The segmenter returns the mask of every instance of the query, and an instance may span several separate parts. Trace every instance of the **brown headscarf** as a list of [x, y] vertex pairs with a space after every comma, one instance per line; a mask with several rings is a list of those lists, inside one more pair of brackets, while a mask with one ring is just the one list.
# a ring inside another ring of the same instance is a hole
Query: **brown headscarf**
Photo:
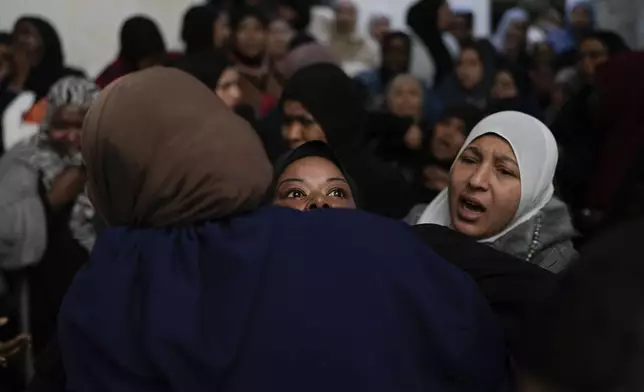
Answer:
[[272, 169], [259, 138], [247, 123], [228, 109], [217, 97], [195, 78], [176, 69], [156, 67], [126, 76], [108, 86], [94, 102], [84, 122], [82, 152], [87, 168], [90, 197], [96, 209], [110, 226], [158, 227], [187, 224], [203, 220], [224, 217], [254, 209], [259, 205], [271, 181]]

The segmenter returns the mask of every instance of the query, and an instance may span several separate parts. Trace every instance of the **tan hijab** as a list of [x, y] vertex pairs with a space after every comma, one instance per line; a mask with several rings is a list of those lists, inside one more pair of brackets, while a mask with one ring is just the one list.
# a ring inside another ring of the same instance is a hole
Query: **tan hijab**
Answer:
[[90, 197], [96, 209], [110, 226], [156, 227], [187, 224], [207, 219], [220, 218], [254, 209], [259, 205], [271, 181], [272, 169], [259, 138], [249, 124], [229, 110], [215, 95], [196, 79], [176, 69], [156, 67], [126, 76], [107, 87], [93, 103], [83, 126], [82, 154], [87, 168]]

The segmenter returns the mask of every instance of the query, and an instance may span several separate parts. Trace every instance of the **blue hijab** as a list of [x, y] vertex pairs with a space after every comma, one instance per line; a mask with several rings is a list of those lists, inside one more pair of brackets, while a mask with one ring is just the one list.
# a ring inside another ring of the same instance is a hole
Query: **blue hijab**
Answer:
[[[270, 170], [264, 176], [259, 140], [247, 123], [234, 118], [203, 84], [175, 69], [151, 69], [124, 77], [103, 92], [90, 111], [83, 131], [84, 149], [91, 194], [100, 214], [114, 226], [101, 232], [88, 264], [78, 273], [65, 298], [59, 316], [59, 336], [69, 391], [159, 392], [348, 391], [500, 391], [507, 385], [505, 343], [499, 326], [472, 279], [434, 254], [405, 224], [359, 211], [337, 210], [303, 212], [277, 207], [256, 208], [255, 185], [262, 184], [265, 193], [271, 178]], [[244, 197], [244, 203], [222, 198], [224, 189], [238, 189], [233, 198]], [[135, 140], [143, 140], [154, 148], [154, 153], [132, 147]], [[129, 200], [137, 207], [128, 209], [114, 201]], [[206, 211], [212, 211], [210, 218], [189, 220], [190, 216], [203, 217]], [[163, 163], [173, 156], [171, 166]], [[254, 174], [258, 180], [248, 184]]]
[[584, 7], [591, 16], [591, 24], [594, 29], [595, 21], [595, 13], [592, 4], [589, 0], [568, 0], [566, 6], [565, 19], [566, 27], [551, 32], [548, 36], [548, 42], [551, 46], [556, 54], [559, 54], [576, 49], [577, 43], [575, 35], [571, 22], [571, 15], [576, 7]]

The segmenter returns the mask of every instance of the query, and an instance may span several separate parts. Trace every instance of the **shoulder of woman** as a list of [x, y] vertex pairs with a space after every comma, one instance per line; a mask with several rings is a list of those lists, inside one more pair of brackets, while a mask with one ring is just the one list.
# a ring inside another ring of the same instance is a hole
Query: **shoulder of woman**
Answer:
[[533, 257], [532, 262], [549, 271], [556, 274], [562, 272], [578, 257], [578, 254], [574, 247], [572, 241], [569, 240], [554, 244], [537, 252]]

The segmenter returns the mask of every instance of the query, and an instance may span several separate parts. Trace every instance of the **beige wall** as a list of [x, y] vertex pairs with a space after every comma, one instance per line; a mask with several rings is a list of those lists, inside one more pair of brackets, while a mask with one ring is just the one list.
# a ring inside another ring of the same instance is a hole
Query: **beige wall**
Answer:
[[118, 47], [118, 33], [123, 20], [136, 13], [145, 13], [153, 17], [161, 26], [167, 44], [172, 48], [180, 48], [179, 38], [179, 24], [184, 11], [194, 0], [0, 0], [0, 30], [10, 30], [18, 17], [25, 14], [41, 15], [53, 22], [62, 38], [67, 61], [69, 65], [83, 68], [90, 75], [94, 76], [116, 55]]

